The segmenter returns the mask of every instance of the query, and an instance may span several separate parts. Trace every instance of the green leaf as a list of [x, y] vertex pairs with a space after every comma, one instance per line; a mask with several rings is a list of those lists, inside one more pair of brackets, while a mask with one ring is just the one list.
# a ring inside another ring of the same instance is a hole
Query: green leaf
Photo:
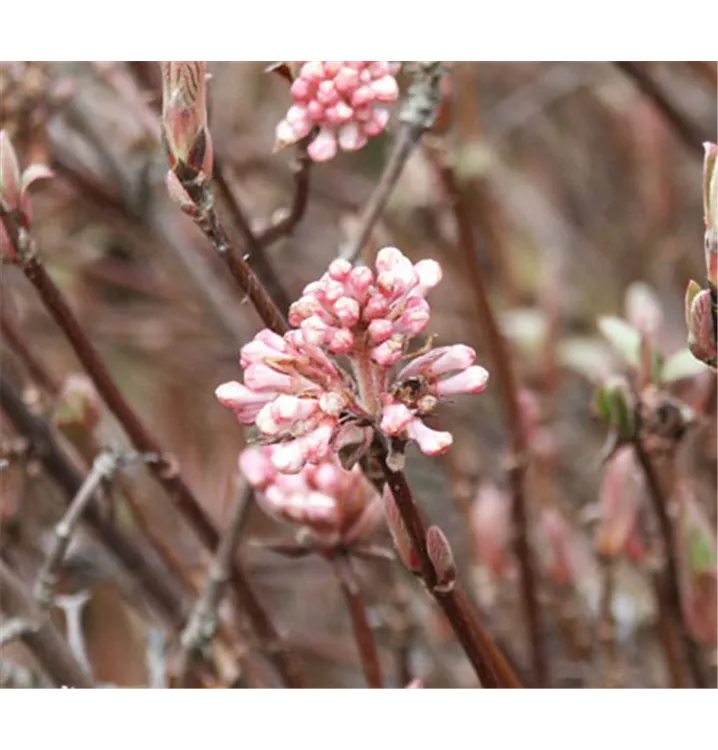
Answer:
[[631, 367], [640, 368], [641, 352], [641, 338], [638, 331], [622, 319], [612, 316], [607, 316], [599, 319], [598, 326], [601, 333]]
[[660, 375], [660, 382], [667, 383], [675, 382], [679, 380], [696, 376], [704, 372], [710, 372], [710, 368], [702, 362], [695, 358], [689, 349], [685, 348], [672, 355], [665, 363], [662, 368]]
[[693, 573], [704, 571], [713, 571], [715, 567], [715, 552], [710, 540], [707, 535], [698, 531], [694, 531], [690, 536], [689, 547], [690, 568]]

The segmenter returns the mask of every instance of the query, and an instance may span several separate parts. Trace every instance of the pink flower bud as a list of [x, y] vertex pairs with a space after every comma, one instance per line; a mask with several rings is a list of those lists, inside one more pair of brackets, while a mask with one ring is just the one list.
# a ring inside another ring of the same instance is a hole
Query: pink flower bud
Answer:
[[349, 297], [342, 297], [333, 304], [333, 311], [343, 326], [350, 328], [354, 327], [360, 320], [361, 314], [359, 303], [355, 300]]
[[20, 169], [16, 154], [8, 135], [5, 130], [0, 130], [0, 200], [9, 210], [20, 208], [21, 192], [22, 194]]
[[382, 413], [381, 430], [386, 434], [395, 436], [400, 435], [414, 418], [414, 417], [407, 407], [402, 404], [397, 403], [385, 407]]
[[349, 152], [361, 149], [367, 143], [367, 136], [357, 123], [353, 122], [349, 122], [341, 126], [339, 133], [339, 144], [342, 150]]
[[240, 470], [252, 487], [263, 489], [275, 478], [276, 472], [266, 452], [259, 448], [248, 448], [241, 453], [239, 459], [239, 466]]
[[367, 329], [369, 338], [372, 344], [376, 345], [382, 343], [391, 337], [394, 330], [394, 327], [390, 320], [383, 319], [373, 319]]
[[334, 132], [325, 127], [320, 130], [319, 134], [308, 147], [308, 154], [314, 161], [321, 162], [327, 161], [331, 159], [336, 155], [337, 149], [337, 140]]
[[478, 394], [484, 391], [488, 385], [489, 374], [485, 369], [479, 366], [473, 366], [457, 374], [441, 381], [436, 386], [436, 393], [441, 397], [452, 395], [469, 394]]
[[437, 431], [433, 430], [425, 425], [420, 419], [416, 418], [407, 425], [406, 431], [409, 437], [417, 442], [421, 451], [427, 455], [434, 456], [441, 455], [450, 449], [453, 442], [453, 437], [450, 432]]
[[274, 393], [257, 393], [238, 382], [233, 381], [220, 385], [215, 391], [215, 395], [221, 404], [233, 410], [241, 422], [251, 424], [265, 405], [274, 398]]
[[340, 258], [336, 258], [330, 265], [328, 271], [329, 276], [336, 281], [344, 282], [352, 271], [352, 266], [350, 262]]
[[387, 103], [394, 101], [398, 98], [399, 94], [398, 86], [393, 76], [387, 75], [374, 81], [369, 85], [376, 100]]

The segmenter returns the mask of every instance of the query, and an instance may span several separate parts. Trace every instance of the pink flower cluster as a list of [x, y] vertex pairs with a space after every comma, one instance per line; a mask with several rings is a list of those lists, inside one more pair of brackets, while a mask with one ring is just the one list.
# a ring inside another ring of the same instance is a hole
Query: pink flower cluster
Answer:
[[298, 76], [291, 86], [291, 93], [295, 102], [276, 129], [276, 149], [295, 143], [310, 134], [316, 126], [321, 129], [308, 148], [308, 154], [315, 162], [329, 161], [336, 155], [338, 146], [345, 151], [356, 151], [363, 147], [368, 139], [383, 132], [389, 119], [389, 112], [382, 104], [395, 101], [400, 94], [395, 78], [399, 65], [389, 62], [311, 61], [303, 63]]
[[379, 495], [357, 466], [348, 472], [334, 461], [306, 465], [299, 474], [284, 474], [277, 472], [270, 458], [275, 446], [248, 448], [239, 456], [240, 469], [252, 486], [258, 490], [257, 501], [266, 513], [279, 521], [302, 527], [311, 531], [315, 538], [331, 543], [340, 541], [346, 544], [362, 539], [374, 530], [383, 518], [383, 505]]
[[[289, 321], [294, 328], [282, 337], [265, 329], [241, 350], [240, 363], [244, 371], [244, 383], [232, 382], [221, 385], [215, 392], [221, 403], [234, 410], [241, 422], [256, 425], [265, 440], [275, 444], [270, 457], [278, 472], [297, 473], [305, 464], [326, 461], [348, 444], [369, 444], [375, 429], [401, 442], [415, 441], [426, 455], [440, 455], [452, 445], [452, 434], [431, 429], [424, 421], [442, 399], [456, 395], [481, 393], [487, 385], [488, 371], [475, 364], [475, 352], [464, 344], [434, 348], [418, 356], [406, 355], [411, 339], [425, 330], [431, 317], [425, 294], [439, 282], [442, 272], [437, 262], [427, 259], [414, 264], [397, 249], [389, 246], [378, 253], [374, 271], [367, 267], [355, 267], [343, 260], [335, 260], [320, 280], [309, 284], [290, 310]], [[340, 366], [338, 357], [343, 357], [351, 369]]]

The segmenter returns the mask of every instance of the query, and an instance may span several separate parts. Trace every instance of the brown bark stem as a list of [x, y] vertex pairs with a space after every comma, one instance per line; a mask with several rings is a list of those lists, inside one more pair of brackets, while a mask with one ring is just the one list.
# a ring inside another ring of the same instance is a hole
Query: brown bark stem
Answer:
[[635, 453], [645, 476], [653, 509], [657, 519], [665, 551], [665, 577], [662, 588], [665, 594], [660, 598], [665, 601], [671, 616], [676, 625], [684, 657], [697, 688], [707, 688], [707, 684], [701, 664], [700, 651], [689, 632], [681, 603], [680, 582], [676, 541], [672, 522], [668, 513], [668, 501], [657, 473], [639, 435], [633, 443]]
[[45, 613], [42, 612], [18, 576], [0, 559], [0, 597], [5, 611], [15, 617], [19, 617], [32, 624], [17, 635], [36, 656], [56, 685], [77, 688], [89, 689], [94, 688], [93, 680], [84, 668], [73, 655], [65, 641]]
[[525, 479], [528, 457], [528, 448], [518, 395], [518, 385], [508, 348], [494, 315], [484, 277], [477, 254], [470, 212], [447, 154], [432, 149], [429, 153], [436, 167], [453, 211], [457, 227], [459, 247], [467, 265], [473, 291], [478, 320], [493, 364], [492, 382], [496, 383], [505, 417], [512, 453], [510, 461], [509, 475], [512, 497], [512, 519], [514, 530], [513, 548], [519, 564], [522, 605], [530, 642], [534, 677], [538, 686], [543, 687], [549, 684], [548, 668], [542, 634], [541, 619], [537, 593], [536, 566], [529, 539], [528, 526], [527, 499], [525, 493]]
[[426, 528], [403, 472], [391, 470], [387, 464], [384, 448], [375, 446], [375, 455], [406, 527], [419, 560], [423, 582], [446, 616], [459, 642], [466, 653], [481, 683], [484, 688], [521, 688], [522, 684], [478, 617], [471, 602], [457, 582], [450, 590], [444, 590], [439, 586], [435, 571], [428, 554], [426, 543]]
[[380, 663], [374, 635], [368, 619], [364, 601], [359, 584], [352, 569], [350, 558], [343, 556], [338, 556], [330, 560], [344, 597], [352, 624], [353, 631], [366, 681], [369, 688], [383, 688]]
[[[107, 406], [123, 427], [135, 449], [141, 453], [155, 453], [161, 457], [158, 462], [149, 464], [149, 469], [206, 547], [213, 551], [217, 549], [220, 539], [216, 528], [175, 467], [168, 462], [160, 445], [123, 396], [99, 354], [92, 344], [63, 296], [35, 254], [24, 262], [22, 266], [26, 276], [36, 289], [47, 310], [64, 333]], [[232, 579], [237, 596], [246, 610], [254, 628], [280, 674], [290, 687], [300, 687], [303, 683], [296, 666], [289, 653], [279, 645], [278, 632], [248, 581], [242, 568], [235, 562]], [[242, 261], [244, 268], [266, 296], [266, 294], [249, 267]]]

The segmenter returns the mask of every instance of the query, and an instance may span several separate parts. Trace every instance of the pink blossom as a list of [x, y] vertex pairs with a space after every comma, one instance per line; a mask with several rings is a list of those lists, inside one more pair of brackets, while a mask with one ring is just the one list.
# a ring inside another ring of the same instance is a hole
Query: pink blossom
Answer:
[[306, 465], [298, 474], [287, 474], [277, 471], [273, 456], [281, 446], [262, 447], [251, 447], [242, 452], [239, 461], [240, 469], [252, 486], [258, 490], [257, 499], [263, 510], [278, 521], [307, 529], [318, 540], [328, 543], [352, 543], [370, 534], [383, 517], [383, 505], [378, 494], [357, 466], [351, 471], [344, 470], [335, 460]]
[[241, 349], [240, 363], [244, 371], [244, 383], [230, 382], [218, 387], [216, 394], [221, 403], [234, 410], [241, 422], [256, 425], [264, 441], [275, 444], [270, 457], [279, 472], [298, 472], [308, 463], [320, 463], [330, 459], [342, 448], [357, 442], [366, 448], [375, 430], [392, 438], [395, 446], [414, 441], [426, 455], [440, 455], [452, 447], [452, 435], [425, 423], [441, 401], [461, 394], [478, 394], [486, 388], [489, 372], [475, 363], [476, 352], [466, 345], [442, 346], [412, 358], [407, 351], [412, 339], [427, 328], [431, 312], [425, 295], [441, 280], [441, 270], [437, 262], [427, 259], [414, 264], [396, 248], [386, 247], [379, 252], [374, 269], [353, 267], [344, 260], [334, 260], [320, 279], [305, 286], [302, 296], [290, 308], [289, 321], [293, 329], [283, 336], [264, 330]]
[[318, 133], [308, 147], [308, 154], [316, 162], [330, 161], [340, 149], [344, 151], [357, 151], [365, 145], [369, 137], [375, 137], [385, 130], [390, 112], [382, 105], [397, 101], [400, 91], [394, 76], [398, 71], [398, 64], [383, 62], [305, 61], [290, 89], [294, 102], [276, 129], [276, 150], [295, 143], [318, 129]]

